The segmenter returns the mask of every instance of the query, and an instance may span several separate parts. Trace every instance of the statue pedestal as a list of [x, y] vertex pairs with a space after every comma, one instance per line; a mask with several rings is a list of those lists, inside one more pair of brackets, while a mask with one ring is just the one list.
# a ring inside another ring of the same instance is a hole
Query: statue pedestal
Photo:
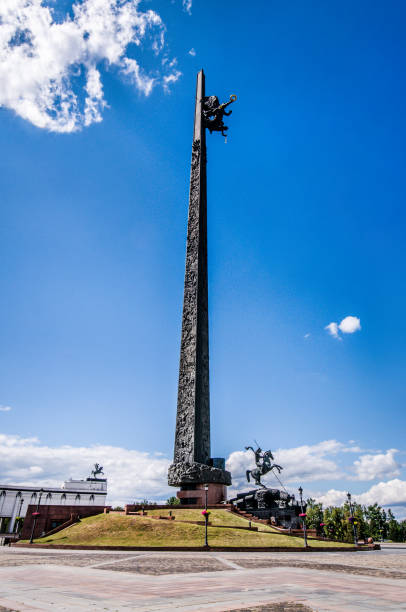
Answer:
[[302, 524], [302, 520], [300, 519], [301, 507], [294, 497], [288, 493], [279, 489], [259, 488], [238, 494], [235, 498], [228, 500], [240, 510], [247, 512], [258, 518], [268, 520], [275, 524], [284, 528], [301, 529]]
[[[177, 496], [182, 506], [191, 505], [205, 506], [206, 500], [206, 492], [204, 488], [205, 484], [192, 484], [183, 486], [181, 488], [177, 493]], [[208, 483], [207, 499], [207, 503], [209, 506], [219, 504], [227, 500], [227, 489], [226, 485], [218, 483]]]

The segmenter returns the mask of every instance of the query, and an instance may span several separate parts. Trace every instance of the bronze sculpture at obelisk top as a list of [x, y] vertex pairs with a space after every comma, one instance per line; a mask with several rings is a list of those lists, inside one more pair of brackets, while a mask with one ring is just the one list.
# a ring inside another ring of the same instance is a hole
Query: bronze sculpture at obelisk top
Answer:
[[226, 500], [226, 485], [231, 484], [231, 474], [224, 469], [225, 460], [211, 458], [210, 443], [209, 353], [208, 308], [207, 242], [206, 127], [210, 132], [219, 131], [225, 136], [228, 128], [223, 124], [223, 117], [232, 113], [225, 110], [237, 97], [232, 95], [229, 102], [221, 104], [216, 96], [205, 97], [205, 77], [202, 69], [197, 76], [197, 81], [191, 167], [184, 292], [176, 428], [175, 438], [174, 461], [168, 472], [168, 485], [180, 487], [178, 495], [182, 504], [201, 504], [205, 495], [204, 485], [208, 485], [208, 500], [211, 504]]

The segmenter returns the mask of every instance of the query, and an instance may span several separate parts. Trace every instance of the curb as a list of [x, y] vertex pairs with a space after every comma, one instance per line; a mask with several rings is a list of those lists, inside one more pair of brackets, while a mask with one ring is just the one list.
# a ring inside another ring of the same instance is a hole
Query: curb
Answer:
[[185, 546], [171, 547], [113, 546], [89, 546], [61, 545], [18, 543], [14, 543], [12, 547], [25, 548], [58, 549], [67, 550], [78, 550], [135, 551], [147, 551], [151, 552], [156, 551], [191, 552], [303, 552], [307, 553], [316, 552], [356, 552], [373, 550], [369, 547], [307, 547], [306, 549], [303, 547], [225, 547], [227, 546], [219, 547], [214, 546], [204, 547], [189, 547]]

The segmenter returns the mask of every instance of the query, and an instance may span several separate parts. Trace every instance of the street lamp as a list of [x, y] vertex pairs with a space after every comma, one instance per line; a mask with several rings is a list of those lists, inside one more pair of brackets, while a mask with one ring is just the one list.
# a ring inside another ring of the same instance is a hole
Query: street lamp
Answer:
[[209, 488], [207, 484], [204, 485], [205, 497], [205, 547], [208, 547], [208, 511], [207, 513], [208, 505], [208, 488]]
[[349, 520], [352, 522], [353, 528], [354, 546], [358, 546], [358, 540], [354, 516], [353, 516], [351, 499], [351, 495], [348, 491], [347, 496], [349, 506], [350, 514]]
[[44, 492], [45, 491], [41, 488], [39, 492], [39, 499], [38, 499], [36, 511], [34, 515], [34, 519], [31, 534], [29, 543], [32, 544], [33, 542], [34, 533], [36, 525], [37, 518], [39, 514], [39, 508], [41, 501], [42, 496]]
[[303, 523], [304, 546], [306, 549], [307, 547], [307, 542], [306, 523], [306, 514], [304, 513], [303, 506], [303, 499], [302, 497], [303, 491], [302, 487], [299, 487], [298, 491], [300, 496], [301, 516]]

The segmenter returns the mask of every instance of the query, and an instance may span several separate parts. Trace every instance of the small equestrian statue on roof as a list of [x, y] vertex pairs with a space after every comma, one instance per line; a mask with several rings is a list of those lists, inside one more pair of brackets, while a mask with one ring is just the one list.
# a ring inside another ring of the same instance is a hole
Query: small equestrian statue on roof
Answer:
[[210, 132], [217, 131], [221, 132], [224, 137], [228, 136], [225, 132], [229, 129], [223, 122], [223, 117], [231, 115], [232, 111], [227, 112], [225, 109], [237, 99], [237, 95], [231, 95], [229, 101], [222, 104], [221, 105], [217, 96], [210, 96], [203, 98], [202, 113], [205, 127], [207, 127]]
[[103, 468], [103, 466], [102, 466], [97, 463], [94, 464], [94, 468], [91, 472], [91, 476], [92, 474], [93, 478], [97, 478], [98, 475], [104, 475]]
[[250, 474], [254, 480], [256, 485], [261, 487], [266, 488], [261, 482], [261, 476], [262, 476], [275, 469], [280, 473], [283, 468], [277, 464], [272, 464], [271, 461], [275, 459], [270, 449], [264, 452], [263, 453], [257, 442], [257, 447], [256, 451], [252, 446], [245, 447], [245, 450], [253, 450], [255, 457], [255, 461], [257, 468], [252, 470], [247, 470], [246, 473], [247, 481], [250, 482]]

